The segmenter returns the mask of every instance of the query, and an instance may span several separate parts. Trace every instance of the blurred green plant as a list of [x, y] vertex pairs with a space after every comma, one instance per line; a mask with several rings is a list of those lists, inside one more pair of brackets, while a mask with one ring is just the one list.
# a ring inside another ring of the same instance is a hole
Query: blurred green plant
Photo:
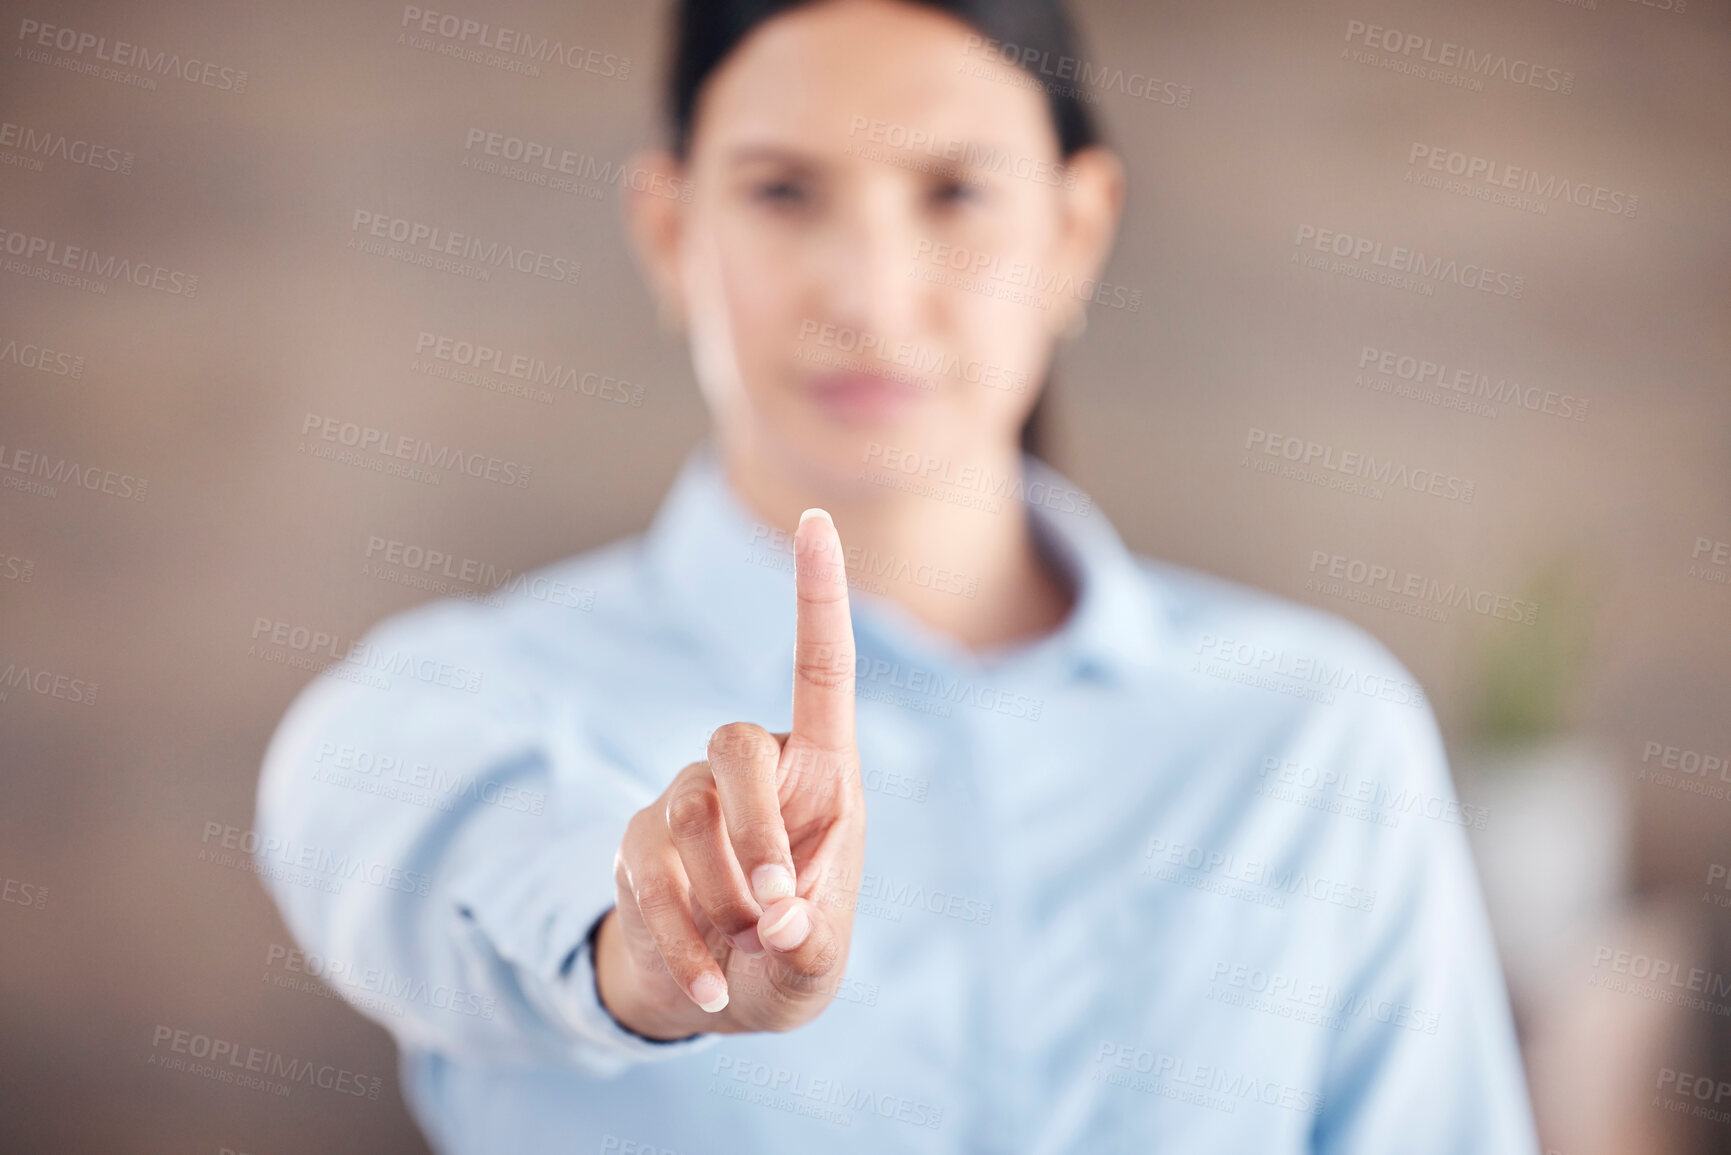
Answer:
[[1474, 728], [1481, 745], [1506, 749], [1536, 745], [1562, 734], [1571, 723], [1590, 647], [1590, 633], [1597, 601], [1589, 568], [1579, 550], [1557, 551], [1527, 575], [1517, 595], [1538, 606], [1533, 626], [1511, 629], [1499, 622], [1488, 632], [1475, 685]]

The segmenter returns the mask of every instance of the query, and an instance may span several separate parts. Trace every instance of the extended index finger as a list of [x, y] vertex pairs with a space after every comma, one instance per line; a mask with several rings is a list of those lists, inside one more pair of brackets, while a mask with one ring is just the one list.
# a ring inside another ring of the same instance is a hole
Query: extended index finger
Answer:
[[795, 537], [797, 613], [791, 733], [826, 751], [851, 751], [854, 741], [854, 649], [844, 557], [833, 521], [823, 509], [809, 509], [802, 515]]

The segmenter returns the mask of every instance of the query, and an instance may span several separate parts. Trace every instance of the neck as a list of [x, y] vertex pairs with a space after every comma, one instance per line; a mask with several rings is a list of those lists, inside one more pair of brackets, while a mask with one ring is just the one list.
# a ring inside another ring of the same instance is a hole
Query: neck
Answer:
[[[762, 454], [722, 451], [727, 480], [746, 506], [763, 521], [791, 534], [802, 511], [818, 500], [834, 518], [845, 550], [851, 587], [895, 601], [924, 626], [978, 651], [1043, 636], [1057, 628], [1069, 613], [1074, 595], [1036, 545], [1017, 483], [1004, 488], [1008, 492], [967, 494], [962, 486], [939, 486], [939, 493], [910, 494], [888, 486], [859, 484], [823, 490]], [[1013, 446], [1005, 446], [977, 463], [980, 475], [1022, 481], [1022, 458]], [[977, 498], [974, 504], [944, 498]]]

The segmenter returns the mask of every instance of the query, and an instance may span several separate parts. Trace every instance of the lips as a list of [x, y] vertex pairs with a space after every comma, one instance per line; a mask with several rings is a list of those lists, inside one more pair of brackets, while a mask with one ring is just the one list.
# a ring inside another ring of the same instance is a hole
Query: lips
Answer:
[[898, 416], [930, 395], [933, 390], [918, 383], [862, 373], [836, 372], [825, 374], [812, 380], [809, 385], [810, 393], [820, 406], [837, 418], [851, 423], [880, 421]]

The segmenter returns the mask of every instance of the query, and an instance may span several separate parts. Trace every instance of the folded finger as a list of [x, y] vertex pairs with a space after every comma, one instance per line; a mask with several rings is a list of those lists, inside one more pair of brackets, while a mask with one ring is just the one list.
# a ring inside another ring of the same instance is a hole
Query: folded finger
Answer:
[[679, 774], [667, 791], [666, 827], [690, 886], [691, 896], [711, 925], [739, 945], [750, 949], [750, 944], [739, 937], [754, 929], [762, 909], [753, 897], [730, 841], [717, 784], [708, 763], [694, 763]]
[[[761, 727], [747, 723], [734, 723], [718, 728], [708, 742], [709, 765], [720, 800], [727, 835], [733, 850], [733, 856], [746, 877], [752, 895], [760, 907], [795, 893], [794, 868], [778, 790], [782, 742]], [[753, 923], [760, 911], [753, 910]]]
[[636, 918], [641, 921], [671, 979], [702, 1009], [713, 1014], [728, 1005], [727, 982], [692, 916], [689, 881], [677, 850], [663, 832], [659, 834], [648, 823], [633, 821], [620, 850], [620, 866]]

